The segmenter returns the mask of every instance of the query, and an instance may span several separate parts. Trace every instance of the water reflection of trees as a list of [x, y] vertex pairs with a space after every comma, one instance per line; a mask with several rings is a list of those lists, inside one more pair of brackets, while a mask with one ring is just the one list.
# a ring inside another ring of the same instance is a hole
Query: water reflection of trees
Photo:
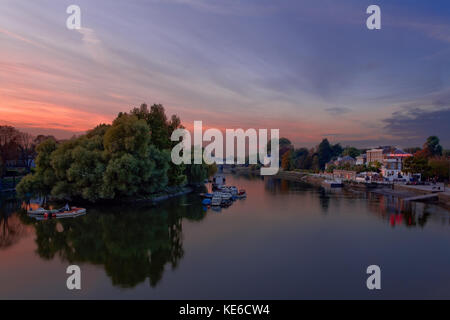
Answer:
[[264, 181], [264, 185], [266, 190], [273, 194], [285, 194], [302, 191], [311, 190], [312, 186], [306, 183], [297, 181], [291, 181], [283, 179], [279, 179], [270, 177], [267, 177]]
[[10, 200], [0, 199], [0, 250], [7, 248], [13, 245], [19, 241], [22, 237], [26, 235], [26, 229], [19, 219], [12, 215], [20, 206], [20, 202], [15, 200]]
[[173, 269], [177, 267], [184, 254], [182, 242], [182, 219], [201, 220], [204, 216], [200, 203], [196, 201], [192, 204], [187, 203], [183, 205], [176, 201], [157, 208], [144, 208], [136, 209], [111, 207], [107, 208], [90, 208], [86, 216], [73, 219], [66, 219], [42, 221], [34, 221], [26, 217], [22, 218], [25, 222], [33, 224], [36, 230], [37, 252], [41, 258], [50, 260], [57, 256], [64, 261], [75, 264], [86, 263], [102, 265], [115, 286], [126, 287], [133, 287], [149, 278], [150, 286], [156, 286], [163, 276], [165, 267], [168, 263]]
[[330, 203], [330, 196], [328, 191], [324, 188], [319, 188], [319, 199], [320, 205], [324, 213], [327, 213]]

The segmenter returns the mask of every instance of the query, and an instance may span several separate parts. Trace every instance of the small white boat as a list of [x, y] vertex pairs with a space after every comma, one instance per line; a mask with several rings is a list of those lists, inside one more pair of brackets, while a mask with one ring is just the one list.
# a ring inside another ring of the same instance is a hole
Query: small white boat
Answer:
[[221, 198], [224, 200], [228, 200], [232, 198], [232, 194], [228, 192], [222, 192], [221, 194]]
[[58, 209], [45, 209], [41, 207], [35, 210], [29, 210], [27, 213], [30, 215], [38, 216], [42, 216], [47, 213], [47, 214], [51, 214], [55, 213], [59, 211]]
[[246, 196], [246, 191], [244, 189], [240, 189], [237, 195], [238, 198], [245, 198]]
[[71, 210], [67, 211], [58, 212], [56, 213], [52, 213], [52, 217], [59, 218], [75, 217], [86, 214], [86, 210], [87, 209], [83, 208], [72, 207]]
[[236, 186], [230, 186], [229, 189], [230, 193], [234, 196], [236, 196], [238, 194], [238, 190]]
[[46, 212], [41, 215], [31, 214], [31, 216], [40, 217], [42, 217], [46, 219], [51, 218], [60, 218], [75, 217], [80, 216], [86, 214], [86, 209], [84, 208], [71, 207], [70, 210], [65, 210], [61, 209], [57, 210], [46, 210], [49, 212]]
[[222, 202], [222, 197], [220, 196], [213, 196], [213, 198], [211, 200], [211, 205], [214, 206], [220, 206]]
[[218, 189], [225, 185], [226, 181], [226, 180], [225, 176], [221, 175], [216, 175], [213, 177], [212, 184], [213, 189]]

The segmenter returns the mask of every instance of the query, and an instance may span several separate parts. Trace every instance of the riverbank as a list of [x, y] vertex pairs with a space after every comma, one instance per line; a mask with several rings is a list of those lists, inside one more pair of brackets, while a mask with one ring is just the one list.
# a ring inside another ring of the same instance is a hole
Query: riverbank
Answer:
[[433, 190], [431, 186], [420, 186], [406, 185], [394, 184], [394, 190], [396, 190], [400, 192], [409, 192], [410, 194], [417, 195], [425, 195], [435, 193], [437, 193], [438, 197], [438, 203], [445, 206], [445, 207], [450, 208], [450, 192], [446, 187], [445, 191], [439, 191]]
[[[437, 191], [428, 186], [417, 186], [397, 184], [387, 186], [374, 184], [368, 185], [360, 183], [344, 182], [344, 189], [361, 189], [378, 194], [389, 195], [401, 198], [407, 198], [419, 195], [424, 195], [432, 193], [436, 193]], [[274, 178], [298, 182], [304, 182], [316, 186], [322, 186], [322, 182], [327, 178], [318, 175], [304, 172], [288, 171], [282, 171], [280, 170]], [[447, 208], [450, 208], [450, 191], [446, 191], [444, 192], [438, 192], [438, 199], [437, 203]]]
[[284, 171], [280, 170], [274, 177], [275, 178], [281, 179], [298, 182], [303, 182], [308, 183], [315, 186], [321, 186], [323, 181], [325, 180], [325, 178], [309, 173], [305, 172], [293, 171]]

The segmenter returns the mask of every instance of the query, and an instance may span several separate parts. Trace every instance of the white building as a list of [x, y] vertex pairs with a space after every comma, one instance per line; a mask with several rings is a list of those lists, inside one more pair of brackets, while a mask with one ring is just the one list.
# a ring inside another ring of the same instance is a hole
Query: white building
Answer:
[[402, 171], [403, 167], [403, 163], [405, 159], [412, 156], [412, 154], [407, 153], [400, 149], [396, 149], [391, 153], [386, 154], [382, 162], [381, 172], [384, 179], [391, 182], [398, 181], [409, 181], [413, 176], [409, 174]]
[[366, 164], [366, 158], [367, 158], [366, 154], [362, 154], [356, 157], [356, 160], [355, 164], [358, 165], [362, 165]]

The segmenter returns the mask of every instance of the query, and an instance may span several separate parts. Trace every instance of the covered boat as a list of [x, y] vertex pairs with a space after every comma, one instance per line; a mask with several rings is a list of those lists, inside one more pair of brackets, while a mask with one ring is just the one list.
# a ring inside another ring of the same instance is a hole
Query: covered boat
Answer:
[[221, 196], [217, 196], [215, 194], [211, 201], [211, 205], [214, 206], [220, 206], [222, 201], [222, 197]]
[[211, 193], [200, 193], [200, 195], [199, 193], [200, 197], [205, 198], [212, 198], [213, 196], [213, 194]]
[[245, 198], [246, 196], [246, 191], [244, 189], [240, 189], [237, 195], [238, 198]]
[[[51, 214], [52, 217], [59, 218], [74, 217], [86, 214], [86, 210], [85, 208], [81, 208], [73, 207], [69, 210], [61, 211], [54, 213]], [[43, 216], [50, 216], [50, 214], [46, 214]]]
[[33, 215], [42, 216], [47, 213], [47, 214], [51, 214], [55, 213], [59, 211], [59, 209], [45, 209], [41, 207], [35, 210], [29, 210], [28, 213], [29, 215]]

